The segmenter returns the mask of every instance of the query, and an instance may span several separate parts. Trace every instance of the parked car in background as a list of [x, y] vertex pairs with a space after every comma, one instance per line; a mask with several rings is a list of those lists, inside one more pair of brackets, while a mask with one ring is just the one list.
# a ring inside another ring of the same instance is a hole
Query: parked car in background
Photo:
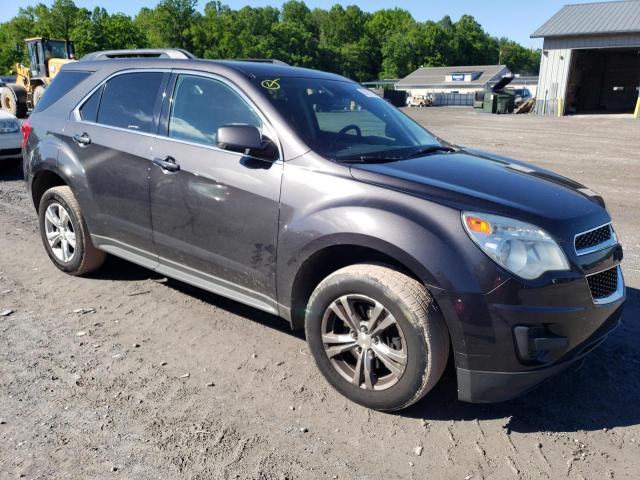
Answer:
[[[98, 269], [108, 253], [288, 320], [294, 329], [305, 329], [310, 351], [326, 380], [345, 396], [372, 409], [399, 410], [416, 402], [437, 384], [453, 351], [460, 400], [475, 402], [503, 401], [520, 395], [595, 349], [619, 323], [626, 293], [621, 268], [622, 252], [602, 198], [577, 182], [526, 163], [444, 142], [372, 92], [341, 76], [269, 63], [164, 59], [101, 60], [65, 64], [23, 127], [25, 180], [39, 218], [43, 246], [57, 268], [76, 276]], [[317, 105], [330, 105], [330, 111], [317, 111]]]
[[16, 117], [4, 111], [0, 110], [0, 162], [4, 160], [15, 159], [21, 158], [22, 151], [21, 148], [22, 137], [20, 123]]
[[533, 98], [531, 93], [529, 89], [525, 88], [519, 88], [515, 89], [506, 89], [513, 92], [515, 96], [514, 99], [514, 103], [516, 107], [520, 106], [521, 104], [530, 99]]
[[407, 107], [429, 107], [433, 105], [433, 101], [431, 96], [419, 95], [414, 95], [407, 98]]

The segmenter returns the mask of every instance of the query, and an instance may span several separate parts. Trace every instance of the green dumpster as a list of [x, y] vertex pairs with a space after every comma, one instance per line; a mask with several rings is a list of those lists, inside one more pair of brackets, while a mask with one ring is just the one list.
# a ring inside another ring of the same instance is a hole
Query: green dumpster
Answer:
[[515, 100], [514, 95], [504, 92], [502, 92], [494, 95], [497, 99], [496, 104], [496, 108], [495, 113], [500, 114], [508, 114], [513, 112], [515, 105]]
[[496, 113], [497, 103], [497, 95], [490, 91], [485, 92], [483, 107], [483, 111], [487, 113]]
[[484, 91], [484, 100], [482, 106], [483, 111], [487, 113], [500, 113], [504, 114], [508, 113], [512, 113], [515, 107], [515, 96], [510, 92], [504, 89], [513, 79], [515, 77], [507, 76], [499, 80], [496, 84], [491, 87], [487, 86]]

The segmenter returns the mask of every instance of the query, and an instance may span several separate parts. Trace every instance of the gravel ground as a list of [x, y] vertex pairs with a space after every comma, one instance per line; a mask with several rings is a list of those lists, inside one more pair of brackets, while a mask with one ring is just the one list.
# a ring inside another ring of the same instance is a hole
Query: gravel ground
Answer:
[[482, 479], [636, 479], [640, 477], [640, 291], [640, 121], [616, 117], [541, 118], [530, 116], [486, 116], [467, 109], [412, 109], [408, 112], [442, 138], [536, 163], [581, 181], [604, 195], [626, 252], [625, 269], [629, 297], [623, 325], [577, 369], [568, 370], [525, 397], [498, 405], [473, 405], [457, 402], [451, 368], [437, 388], [416, 406], [397, 415], [374, 412], [350, 403], [331, 389], [316, 370], [302, 335], [291, 333], [283, 321], [111, 257], [100, 272], [88, 278], [73, 278], [58, 271], [48, 260], [39, 239], [36, 218], [15, 165], [0, 165], [0, 313], [8, 308], [14, 312], [0, 318], [0, 479], [21, 477], [39, 479], [249, 478], [254, 479], [405, 479], [409, 478]]

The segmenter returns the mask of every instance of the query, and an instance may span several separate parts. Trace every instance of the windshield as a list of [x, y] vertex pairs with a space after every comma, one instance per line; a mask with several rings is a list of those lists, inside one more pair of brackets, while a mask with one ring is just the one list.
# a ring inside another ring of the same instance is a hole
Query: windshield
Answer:
[[259, 85], [273, 104], [309, 147], [325, 157], [337, 160], [376, 158], [393, 159], [406, 158], [420, 148], [440, 145], [438, 141], [422, 127], [371, 91], [351, 82], [308, 78], [263, 78], [256, 79]]
[[66, 43], [63, 41], [48, 40], [45, 44], [45, 57], [50, 58], [60, 58], [64, 59], [68, 58]]

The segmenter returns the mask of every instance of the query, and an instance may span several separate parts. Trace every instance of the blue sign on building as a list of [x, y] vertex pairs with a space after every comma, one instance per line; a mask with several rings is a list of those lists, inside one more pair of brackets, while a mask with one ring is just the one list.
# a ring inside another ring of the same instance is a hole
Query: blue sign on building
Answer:
[[464, 81], [465, 79], [465, 74], [463, 73], [452, 73], [451, 75], [452, 81]]

